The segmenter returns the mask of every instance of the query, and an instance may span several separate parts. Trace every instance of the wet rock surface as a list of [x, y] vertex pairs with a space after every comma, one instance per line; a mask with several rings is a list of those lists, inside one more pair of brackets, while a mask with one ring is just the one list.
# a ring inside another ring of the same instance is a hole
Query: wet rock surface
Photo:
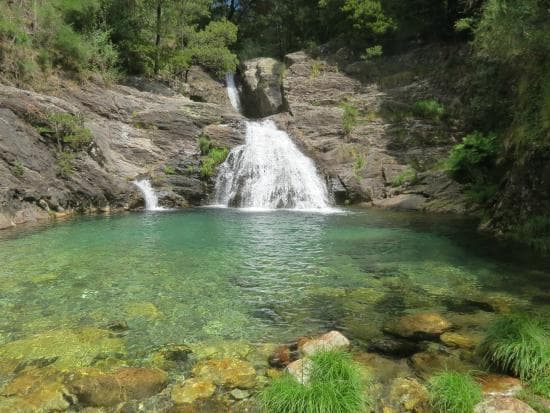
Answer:
[[474, 410], [474, 413], [536, 413], [536, 411], [527, 404], [519, 400], [512, 397], [500, 396], [493, 396], [484, 400], [477, 405]]
[[384, 326], [384, 331], [389, 334], [405, 338], [414, 339], [431, 339], [439, 337], [443, 333], [451, 329], [452, 325], [450, 322], [437, 313], [419, 313], [405, 316], [389, 322]]
[[[166, 193], [162, 200], [166, 205], [178, 207], [201, 204], [212, 187], [199, 176], [198, 164], [200, 159], [197, 143], [198, 135], [212, 133], [216, 144], [231, 147], [244, 139], [240, 123], [241, 118], [225, 100], [209, 98], [217, 103], [195, 102], [179, 94], [161, 93], [156, 88], [153, 93], [139, 91], [131, 87], [115, 85], [110, 87], [92, 83], [77, 86], [62, 82], [55, 97], [0, 84], [0, 228], [7, 228], [24, 223], [64, 216], [75, 211], [108, 212], [142, 206], [141, 196], [131, 181], [137, 177], [150, 176], [155, 190]], [[38, 129], [49, 114], [66, 113], [82, 116], [93, 137], [91, 145], [73, 153], [72, 167], [66, 176], [60, 175], [56, 142], [41, 135]], [[222, 83], [211, 80], [210, 88], [225, 97], [226, 93]], [[197, 84], [206, 82], [197, 80]]]

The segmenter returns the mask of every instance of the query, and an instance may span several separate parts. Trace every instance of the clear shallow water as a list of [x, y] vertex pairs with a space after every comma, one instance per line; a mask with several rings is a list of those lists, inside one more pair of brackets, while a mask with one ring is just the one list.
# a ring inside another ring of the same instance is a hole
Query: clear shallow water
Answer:
[[354, 210], [339, 214], [318, 214], [303, 212], [246, 212], [230, 209], [195, 209], [183, 211], [139, 213], [109, 216], [85, 217], [33, 230], [0, 234], [0, 344], [52, 329], [92, 325], [99, 326], [113, 320], [126, 320], [130, 327], [127, 338], [129, 349], [137, 354], [166, 343], [244, 339], [251, 342], [282, 342], [302, 335], [332, 328], [342, 329], [359, 344], [380, 333], [380, 326], [390, 317], [421, 310], [440, 311], [451, 318], [457, 314], [479, 312], [487, 301], [550, 315], [550, 262], [545, 258], [481, 237], [472, 230], [474, 224], [464, 220], [409, 214]]

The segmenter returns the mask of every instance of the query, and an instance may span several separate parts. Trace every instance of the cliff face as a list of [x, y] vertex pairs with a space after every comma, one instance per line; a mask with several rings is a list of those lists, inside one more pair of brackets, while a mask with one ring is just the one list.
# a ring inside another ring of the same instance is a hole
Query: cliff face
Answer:
[[[450, 149], [461, 137], [460, 122], [448, 114], [458, 98], [449, 85], [460, 80], [453, 78], [452, 59], [456, 51], [443, 48], [425, 48], [404, 55], [379, 59], [375, 62], [352, 62], [343, 49], [335, 54], [320, 54], [316, 58], [302, 51], [288, 55], [285, 60], [286, 68], [281, 77], [283, 98], [289, 114], [279, 114], [274, 117], [315, 161], [329, 179], [337, 201], [356, 203], [367, 202], [376, 206], [403, 209], [465, 213], [467, 208], [460, 185], [452, 181], [439, 167], [441, 161], [446, 158]], [[273, 94], [277, 89], [258, 72], [253, 85], [265, 85], [265, 95]], [[416, 107], [429, 101], [444, 113], [424, 113]], [[243, 78], [245, 91], [251, 89], [249, 70]], [[451, 79], [442, 79], [439, 72], [444, 72]], [[260, 65], [256, 59], [252, 66]]]
[[[92, 83], [77, 85], [65, 82], [57, 89], [55, 97], [0, 85], [0, 228], [77, 211], [88, 211], [136, 208], [143, 202], [132, 181], [136, 177], [149, 176], [160, 195], [162, 204], [170, 206], [188, 206], [203, 203], [212, 184], [199, 176], [200, 154], [197, 143], [198, 137], [204, 133], [209, 135], [214, 144], [232, 147], [242, 141], [241, 116], [234, 111], [229, 104], [198, 102], [176, 95], [142, 92], [134, 88], [122, 86], [105, 86]], [[60, 173], [59, 150], [54, 140], [41, 133], [36, 121], [54, 113], [80, 114], [84, 120], [84, 126], [91, 131], [94, 140], [85, 149], [75, 152], [70, 173], [63, 177]], [[203, 86], [195, 85], [199, 92], [207, 90], [200, 100], [208, 101], [214, 90], [217, 97], [224, 88], [223, 84], [202, 76]]]

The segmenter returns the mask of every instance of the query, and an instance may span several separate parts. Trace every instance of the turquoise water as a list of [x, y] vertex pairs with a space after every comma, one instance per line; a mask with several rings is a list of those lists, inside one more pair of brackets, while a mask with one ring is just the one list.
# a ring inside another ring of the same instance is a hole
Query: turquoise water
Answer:
[[422, 310], [437, 311], [452, 317], [462, 314], [492, 313], [489, 306], [514, 308], [550, 314], [550, 262], [545, 258], [476, 234], [474, 223], [461, 219], [372, 211], [350, 210], [340, 214], [320, 214], [289, 212], [244, 212], [228, 209], [193, 209], [178, 211], [83, 217], [35, 229], [0, 233], [0, 345], [39, 332], [66, 327], [101, 326], [113, 320], [126, 320], [130, 328], [126, 337], [129, 349], [137, 354], [167, 343], [244, 339], [253, 343], [282, 342], [303, 335], [333, 328], [343, 329], [359, 345], [378, 335], [382, 324], [390, 317]]

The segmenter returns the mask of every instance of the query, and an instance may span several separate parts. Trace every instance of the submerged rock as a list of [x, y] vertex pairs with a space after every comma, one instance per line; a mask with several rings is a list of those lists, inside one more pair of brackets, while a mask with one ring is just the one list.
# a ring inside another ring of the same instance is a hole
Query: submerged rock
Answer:
[[400, 357], [408, 357], [422, 350], [422, 346], [415, 342], [393, 338], [385, 337], [371, 340], [368, 345], [368, 351], [379, 353], [386, 355]]
[[318, 352], [323, 351], [348, 350], [350, 346], [350, 342], [344, 335], [337, 331], [332, 331], [317, 338], [303, 340], [299, 345], [300, 352], [306, 356], [311, 356]]
[[519, 379], [508, 376], [496, 374], [484, 374], [478, 377], [478, 381], [482, 386], [482, 390], [484, 394], [492, 396], [513, 396], [520, 392], [523, 387]]
[[113, 337], [109, 331], [90, 327], [78, 329], [63, 329], [45, 332], [20, 340], [9, 342], [0, 348], [0, 359], [4, 361], [15, 360], [22, 364], [30, 364], [42, 361], [46, 364], [50, 364], [62, 370], [73, 370], [74, 368], [90, 366], [96, 361], [111, 356], [117, 356], [125, 351], [125, 343], [119, 338]]
[[173, 401], [177, 404], [182, 404], [193, 403], [199, 399], [206, 399], [214, 395], [216, 388], [215, 384], [211, 381], [196, 378], [188, 379], [182, 384], [177, 385], [173, 387], [170, 394]]
[[436, 313], [416, 313], [418, 314], [407, 315], [395, 320], [390, 321], [384, 326], [384, 330], [386, 333], [406, 338], [417, 339], [421, 339], [436, 338], [446, 331], [450, 330], [452, 328], [452, 324], [440, 315]]
[[231, 358], [224, 358], [222, 359], [211, 359], [200, 362], [193, 370], [193, 374], [197, 377], [202, 379], [211, 381], [216, 384], [230, 388], [238, 388], [247, 389], [256, 386], [256, 372], [253, 366], [248, 362]]
[[394, 404], [398, 411], [401, 411], [417, 413], [426, 413], [432, 411], [429, 405], [429, 395], [425, 386], [424, 386], [416, 380], [411, 378], [397, 378], [392, 383], [390, 391], [389, 399]]
[[72, 392], [77, 396], [79, 401], [85, 405], [109, 407], [128, 400], [138, 400], [146, 398], [158, 393], [166, 386], [168, 378], [167, 373], [159, 369], [141, 368], [132, 368], [128, 367], [119, 369], [112, 373], [104, 373], [95, 369], [84, 370], [74, 376], [69, 380], [68, 384]]
[[451, 370], [455, 370], [465, 372], [474, 368], [475, 367], [465, 361], [460, 359], [456, 354], [453, 354], [442, 351], [432, 350], [428, 350], [428, 351], [417, 353], [410, 358], [412, 365], [418, 376], [424, 379], [428, 379], [432, 375], [437, 372], [448, 369]]
[[460, 348], [471, 349], [475, 348], [482, 338], [480, 335], [476, 335], [465, 332], [457, 333], [459, 332], [444, 332], [440, 337], [441, 341], [446, 345], [450, 347], [455, 347]]
[[527, 404], [522, 401], [512, 397], [500, 396], [492, 396], [484, 400], [477, 405], [474, 410], [474, 413], [536, 413], [536, 411]]

